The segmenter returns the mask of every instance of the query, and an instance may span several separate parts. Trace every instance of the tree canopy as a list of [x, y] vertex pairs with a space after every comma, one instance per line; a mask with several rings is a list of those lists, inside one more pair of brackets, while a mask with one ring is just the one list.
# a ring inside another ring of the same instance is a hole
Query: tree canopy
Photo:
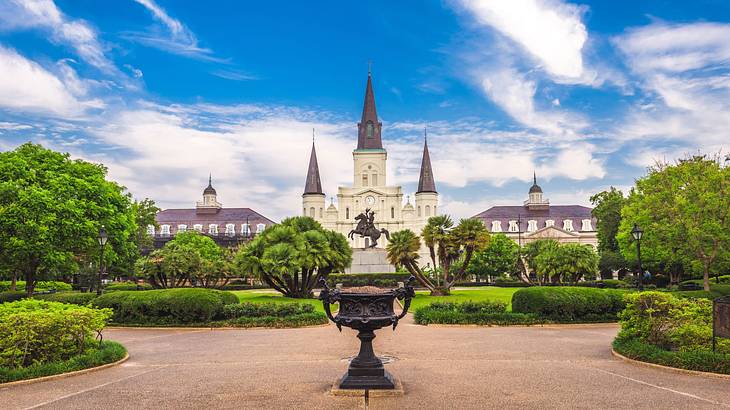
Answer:
[[352, 251], [345, 237], [341, 234], [323, 229], [321, 225], [310, 217], [292, 217], [284, 220], [279, 224], [267, 229], [241, 248], [235, 258], [236, 266], [243, 272], [257, 276], [274, 289], [289, 297], [300, 298], [312, 297], [312, 290], [320, 278], [326, 278], [331, 272], [341, 272], [352, 263]]
[[515, 269], [518, 260], [519, 246], [512, 240], [503, 233], [497, 233], [491, 235], [488, 246], [475, 254], [467, 269], [467, 273], [479, 277], [488, 278], [497, 277], [506, 273], [512, 273]]
[[636, 185], [631, 191], [622, 210], [622, 219], [617, 237], [622, 255], [629, 260], [636, 259], [636, 247], [631, 232], [634, 222], [645, 231], [641, 240], [642, 260], [661, 263], [665, 266], [680, 264], [691, 267], [694, 261], [698, 262], [704, 278], [704, 290], [709, 291], [709, 277], [711, 271], [730, 249], [730, 168], [722, 164], [720, 157], [710, 158], [701, 155], [679, 160], [675, 164], [659, 163], [650, 167], [646, 176], [637, 180]]
[[620, 252], [618, 242], [616, 238], [621, 221], [621, 210], [625, 204], [626, 200], [622, 192], [612, 186], [609, 190], [593, 195], [590, 199], [594, 207], [591, 214], [597, 219], [598, 252], [600, 256], [599, 269], [603, 275], [611, 275], [614, 270], [625, 268], [627, 264]]
[[100, 247], [97, 238], [100, 227], [104, 225], [109, 235], [104, 257], [108, 264], [130, 264], [137, 256], [137, 248], [134, 241], [137, 227], [130, 197], [123, 187], [106, 179], [107, 169], [102, 165], [71, 159], [69, 155], [56, 152], [31, 143], [27, 143], [14, 150], [0, 153], [0, 250], [2, 263], [14, 278], [21, 272], [26, 280], [26, 290], [30, 296], [39, 277], [47, 278], [75, 272], [80, 264], [88, 265], [99, 260]]
[[568, 243], [562, 244], [554, 240], [538, 240], [529, 243], [521, 249], [523, 261], [527, 264], [529, 271], [536, 273], [538, 284], [557, 283], [574, 283], [583, 278], [594, 279], [595, 275], [598, 270], [598, 255], [591, 246], [574, 243]]

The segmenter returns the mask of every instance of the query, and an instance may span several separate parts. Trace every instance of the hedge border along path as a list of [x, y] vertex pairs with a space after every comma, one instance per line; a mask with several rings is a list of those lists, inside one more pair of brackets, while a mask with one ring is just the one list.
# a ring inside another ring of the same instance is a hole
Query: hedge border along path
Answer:
[[[0, 389], [14, 386], [38, 383], [53, 380], [76, 376], [101, 370], [120, 365], [128, 360], [131, 357], [125, 347], [125, 353], [124, 357], [114, 362], [103, 364], [96, 366], [78, 370], [33, 378], [25, 379], [2, 383], [0, 383]], [[123, 345], [119, 344], [120, 346], [124, 347]]]
[[730, 374], [726, 374], [693, 370], [674, 367], [667, 366], [630, 358], [623, 355], [613, 348], [611, 350], [613, 356], [632, 364], [639, 366], [660, 369], [676, 373], [713, 378], [725, 379], [730, 380]]

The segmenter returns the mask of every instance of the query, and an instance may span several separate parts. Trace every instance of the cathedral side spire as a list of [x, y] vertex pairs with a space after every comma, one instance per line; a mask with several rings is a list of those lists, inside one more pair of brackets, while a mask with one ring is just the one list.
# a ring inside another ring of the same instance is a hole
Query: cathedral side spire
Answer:
[[431, 192], [436, 193], [436, 188], [432, 170], [429, 152], [427, 142], [427, 138], [426, 131], [424, 128], [424, 144], [422, 160], [419, 181], [417, 193]]
[[324, 195], [322, 188], [316, 153], [314, 141], [314, 134], [309, 164], [308, 168], [307, 177], [305, 184], [304, 194], [317, 194]]
[[358, 124], [358, 144], [357, 149], [383, 149], [381, 135], [382, 123], [378, 122], [374, 93], [372, 83], [372, 75], [369, 67], [363, 110], [361, 120]]

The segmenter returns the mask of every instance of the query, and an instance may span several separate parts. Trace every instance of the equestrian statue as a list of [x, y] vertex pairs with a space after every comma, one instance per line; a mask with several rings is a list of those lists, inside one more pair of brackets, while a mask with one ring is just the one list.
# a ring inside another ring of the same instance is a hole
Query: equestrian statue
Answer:
[[389, 231], [385, 229], [378, 230], [375, 226], [374, 221], [374, 212], [367, 208], [364, 212], [355, 217], [358, 223], [355, 229], [351, 230], [348, 234], [348, 238], [354, 239], [354, 234], [358, 234], [362, 237], [369, 237], [371, 241], [369, 248], [373, 248], [377, 246], [377, 241], [383, 233], [389, 241], [390, 240]]

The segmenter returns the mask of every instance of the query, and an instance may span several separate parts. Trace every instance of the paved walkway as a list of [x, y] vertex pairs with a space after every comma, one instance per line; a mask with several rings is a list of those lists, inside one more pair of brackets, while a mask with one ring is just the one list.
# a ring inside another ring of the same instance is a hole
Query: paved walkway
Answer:
[[[394, 333], [389, 329], [378, 330], [375, 342], [376, 352], [397, 358], [386, 367], [403, 381], [406, 393], [403, 397], [369, 398], [367, 405], [370, 409], [704, 409], [730, 407], [730, 380], [706, 378], [635, 366], [611, 357], [609, 345], [617, 330], [615, 324], [572, 327], [423, 327], [405, 321]], [[130, 351], [131, 359], [123, 365], [93, 373], [41, 383], [0, 389], [0, 408], [5, 409], [211, 409], [226, 408], [317, 409], [358, 409], [367, 406], [363, 398], [330, 396], [325, 392], [347, 366], [344, 358], [357, 352], [357, 340], [348, 328], [341, 335], [333, 325], [315, 328], [271, 330], [180, 330], [108, 329], [105, 337], [123, 342]]]

